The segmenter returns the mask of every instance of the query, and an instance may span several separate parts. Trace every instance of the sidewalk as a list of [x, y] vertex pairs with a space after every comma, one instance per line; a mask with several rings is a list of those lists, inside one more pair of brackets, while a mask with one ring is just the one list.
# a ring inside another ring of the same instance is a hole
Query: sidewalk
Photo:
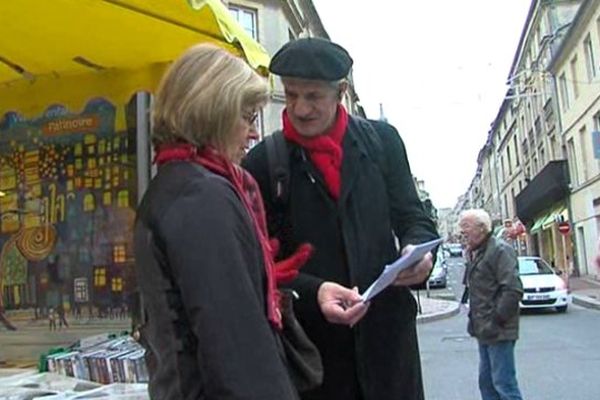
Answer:
[[[459, 304], [457, 301], [440, 299], [438, 298], [427, 298], [424, 292], [420, 292], [418, 301], [420, 301], [421, 311], [417, 316], [417, 323], [422, 323], [431, 322], [450, 317], [459, 313]], [[415, 296], [415, 300], [417, 300], [416, 295]]]
[[[600, 310], [600, 281], [593, 276], [584, 276], [580, 277], [571, 277], [569, 280], [569, 285], [571, 292], [573, 304], [592, 309]], [[456, 315], [459, 311], [459, 303], [456, 301], [446, 300], [435, 298], [428, 298], [421, 292], [420, 297], [421, 312], [417, 318], [417, 322], [420, 323], [435, 321]]]
[[569, 286], [571, 290], [572, 300], [574, 304], [588, 308], [600, 310], [600, 281], [590, 275], [586, 276], [576, 277], [569, 277]]

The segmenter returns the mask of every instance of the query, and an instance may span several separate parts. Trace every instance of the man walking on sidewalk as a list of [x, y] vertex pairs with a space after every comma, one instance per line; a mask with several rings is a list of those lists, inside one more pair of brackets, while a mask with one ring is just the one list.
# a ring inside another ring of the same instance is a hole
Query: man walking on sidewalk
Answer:
[[494, 237], [491, 233], [491, 220], [489, 214], [481, 209], [471, 209], [461, 213], [459, 220], [460, 233], [466, 246], [466, 261], [465, 280], [469, 297], [469, 314], [468, 333], [477, 338], [479, 349], [479, 387], [483, 400], [522, 400], [516, 376], [514, 348], [518, 336], [519, 320], [519, 302], [523, 293], [522, 284], [518, 275], [518, 261], [514, 249], [503, 241]]

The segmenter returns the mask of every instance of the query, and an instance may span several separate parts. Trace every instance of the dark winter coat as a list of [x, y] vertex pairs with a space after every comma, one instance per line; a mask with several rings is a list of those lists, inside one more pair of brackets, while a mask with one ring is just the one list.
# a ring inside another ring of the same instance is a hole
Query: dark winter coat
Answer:
[[317, 303], [317, 291], [323, 281], [332, 281], [348, 287], [357, 286], [362, 293], [380, 274], [384, 266], [399, 256], [393, 233], [399, 238], [401, 246], [427, 241], [438, 237], [433, 223], [425, 214], [417, 194], [402, 140], [394, 128], [384, 122], [372, 122], [378, 131], [366, 129], [351, 116], [343, 141], [343, 153], [340, 200], [336, 202], [329, 196], [320, 174], [300, 147], [288, 141], [290, 164], [290, 200], [282, 223], [271, 197], [265, 145], [261, 142], [249, 154], [243, 164], [257, 179], [265, 200], [271, 233], [281, 238], [283, 253], [291, 253], [302, 241], [315, 245], [316, 251], [292, 286], [301, 295], [295, 306], [300, 322], [321, 352], [325, 371], [323, 387], [303, 395], [303, 399], [350, 400], [423, 399], [420, 361], [415, 327], [416, 303], [408, 288], [390, 287], [373, 299], [367, 314], [354, 328], [327, 323]]
[[484, 344], [492, 344], [501, 341], [518, 340], [519, 316], [519, 302], [523, 294], [523, 290], [518, 271], [518, 260], [514, 249], [505, 242], [490, 235], [484, 244], [474, 252], [472, 261], [467, 262], [466, 277], [469, 294], [469, 317], [468, 332]]
[[139, 208], [135, 228], [135, 250], [137, 277], [146, 316], [142, 334], [150, 376], [149, 391], [152, 399], [237, 399], [276, 400], [297, 398], [282, 360], [280, 344], [266, 317], [266, 286], [262, 253], [250, 217], [228, 181], [198, 165], [182, 162], [173, 162], [161, 167], [152, 182]]

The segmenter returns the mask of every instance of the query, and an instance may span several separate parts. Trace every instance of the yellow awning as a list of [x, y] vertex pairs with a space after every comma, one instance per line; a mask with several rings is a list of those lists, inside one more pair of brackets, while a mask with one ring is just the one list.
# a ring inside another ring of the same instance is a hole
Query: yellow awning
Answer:
[[190, 46], [202, 42], [211, 42], [245, 58], [252, 67], [266, 74], [269, 58], [268, 53], [242, 29], [219, 0], [12, 0], [0, 2], [0, 116], [9, 111], [14, 111], [28, 117], [37, 116], [52, 104], [62, 104], [74, 112], [81, 109], [90, 98], [103, 97], [116, 104], [125, 104], [133, 93], [140, 90], [153, 91], [168, 64]]

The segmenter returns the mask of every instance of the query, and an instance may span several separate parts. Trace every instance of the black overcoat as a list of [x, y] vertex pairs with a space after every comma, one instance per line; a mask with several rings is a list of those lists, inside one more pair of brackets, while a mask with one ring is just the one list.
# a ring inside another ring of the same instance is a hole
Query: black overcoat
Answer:
[[315, 245], [315, 254], [292, 285], [301, 297], [294, 305], [300, 322], [321, 351], [325, 370], [324, 383], [321, 388], [303, 395], [304, 399], [350, 400], [423, 399], [423, 392], [420, 362], [416, 331], [416, 303], [408, 288], [390, 287], [374, 299], [366, 316], [353, 328], [327, 323], [317, 305], [317, 291], [323, 281], [333, 281], [348, 287], [357, 286], [362, 293], [377, 277], [384, 266], [398, 256], [397, 238], [401, 247], [434, 239], [438, 236], [434, 224], [425, 213], [416, 191], [403, 142], [395, 129], [385, 122], [371, 121], [376, 130], [367, 129], [351, 116], [343, 141], [343, 153], [340, 199], [336, 202], [329, 196], [320, 174], [300, 147], [288, 141], [290, 165], [290, 200], [282, 223], [271, 196], [265, 143], [259, 143], [248, 155], [243, 164], [254, 176], [259, 184], [265, 201], [271, 233], [279, 237], [284, 253], [291, 253], [302, 241]]
[[198, 165], [185, 162], [171, 162], [160, 168], [139, 206], [135, 228], [136, 271], [145, 314], [142, 336], [150, 376], [149, 391], [151, 399], [222, 399], [289, 400], [298, 398], [286, 371], [278, 336], [267, 320], [265, 294], [266, 282], [262, 252], [250, 216], [228, 181]]

